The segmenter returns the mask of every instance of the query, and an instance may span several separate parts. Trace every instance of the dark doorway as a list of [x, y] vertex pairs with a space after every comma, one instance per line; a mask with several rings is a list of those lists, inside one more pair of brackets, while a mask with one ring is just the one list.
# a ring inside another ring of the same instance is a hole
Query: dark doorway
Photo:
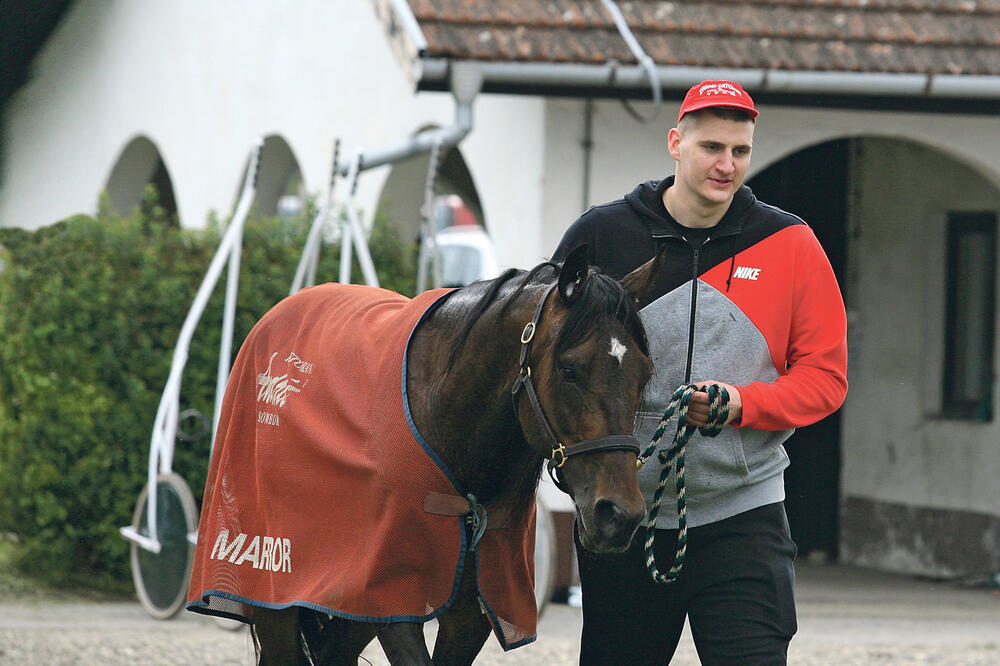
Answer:
[[[842, 139], [821, 144], [802, 150], [765, 169], [746, 182], [758, 199], [800, 216], [811, 226], [828, 255], [843, 293], [847, 244], [846, 222], [848, 185], [849, 139]], [[792, 464], [785, 472], [786, 508], [793, 539], [797, 544], [801, 557], [813, 552], [826, 553], [830, 559], [836, 559], [838, 547], [839, 483], [841, 463], [840, 432], [840, 411], [813, 425], [799, 429], [785, 444]]]
[[177, 206], [170, 176], [162, 159], [158, 159], [156, 167], [153, 174], [148, 182], [156, 188], [159, 199], [159, 204], [166, 212], [169, 217], [177, 219]]

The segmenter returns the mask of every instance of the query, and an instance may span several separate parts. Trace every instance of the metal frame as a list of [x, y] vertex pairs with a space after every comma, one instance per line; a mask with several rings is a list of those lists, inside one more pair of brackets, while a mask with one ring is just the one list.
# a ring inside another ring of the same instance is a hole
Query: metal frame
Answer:
[[[175, 349], [167, 382], [161, 397], [154, 422], [149, 461], [147, 483], [150, 489], [155, 488], [158, 474], [170, 474], [178, 422], [181, 379], [195, 330], [227, 261], [229, 265], [217, 378], [216, 401], [212, 426], [212, 445], [221, 408], [221, 399], [229, 373], [233, 329], [244, 223], [256, 194], [259, 163], [264, 142], [259, 140], [251, 152], [242, 192], [232, 219], [222, 239], [182, 326]], [[149, 491], [147, 503], [149, 535], [140, 534], [132, 525], [119, 528], [121, 536], [149, 551], [159, 554], [161, 547], [157, 532], [156, 509], [156, 492]], [[196, 533], [187, 535], [192, 544], [196, 542]]]
[[[181, 380], [194, 332], [225, 266], [229, 262], [212, 427], [212, 445], [213, 449], [225, 388], [229, 373], [244, 224], [257, 192], [257, 181], [263, 142], [260, 138], [253, 148], [240, 197], [232, 219], [224, 234], [182, 326], [175, 348], [169, 375], [157, 409], [151, 440], [147, 481], [149, 488], [155, 488], [157, 476], [172, 472], [172, 460], [178, 424]], [[314, 283], [322, 229], [332, 205], [334, 181], [338, 175], [346, 175], [352, 184], [346, 205], [346, 215], [342, 227], [340, 282], [350, 282], [352, 249], [357, 252], [365, 283], [378, 287], [378, 281], [363, 228], [354, 202], [358, 178], [362, 171], [398, 161], [433, 149], [438, 150], [458, 144], [472, 129], [472, 103], [483, 81], [477, 67], [462, 66], [452, 73], [452, 86], [456, 101], [456, 121], [453, 126], [421, 132], [402, 144], [372, 153], [357, 152], [350, 162], [339, 161], [339, 142], [335, 145], [332, 171], [326, 195], [313, 221], [293, 281], [290, 294]], [[156, 519], [156, 493], [150, 492], [148, 506], [149, 534], [142, 534], [131, 525], [118, 529], [124, 538], [151, 552], [160, 553]], [[188, 534], [189, 541], [194, 544], [198, 535]]]

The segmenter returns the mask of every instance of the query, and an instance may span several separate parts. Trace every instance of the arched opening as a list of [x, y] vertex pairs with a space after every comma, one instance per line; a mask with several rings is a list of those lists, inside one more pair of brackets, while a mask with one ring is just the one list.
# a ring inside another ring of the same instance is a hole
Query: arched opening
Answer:
[[[407, 240], [417, 240], [420, 232], [421, 210], [425, 196], [425, 188], [430, 156], [426, 153], [394, 164], [383, 186], [377, 207], [380, 214]], [[440, 163], [435, 181], [435, 194], [439, 196], [457, 195], [479, 225], [487, 227], [480, 199], [471, 175], [458, 147], [452, 147], [446, 151]]]
[[497, 272], [495, 252], [487, 231], [483, 209], [471, 174], [458, 147], [451, 147], [441, 157], [434, 182], [434, 191], [428, 221], [434, 242], [430, 244], [422, 232], [421, 225], [430, 154], [423, 154], [394, 164], [384, 184], [377, 208], [379, 216], [398, 233], [404, 241], [419, 244], [417, 288], [436, 286], [463, 286], [475, 280], [494, 277]]
[[[799, 429], [786, 445], [792, 465], [785, 472], [787, 508], [792, 535], [804, 557], [814, 553], [865, 566], [932, 575], [989, 570], [998, 561], [996, 552], [977, 538], [984, 521], [995, 520], [995, 477], [986, 472], [1000, 457], [989, 441], [997, 420], [997, 276], [1000, 193], [995, 176], [939, 147], [900, 137], [856, 136], [806, 147], [767, 167], [747, 182], [759, 199], [801, 216], [811, 225], [831, 260], [847, 304], [850, 391], [843, 409], [817, 424]], [[963, 479], [957, 487], [941, 485], [940, 478]]]
[[[277, 216], [294, 217], [304, 212], [305, 201], [302, 177], [298, 162], [287, 142], [279, 135], [270, 135], [265, 138], [259, 159], [256, 196], [254, 202], [254, 209], [260, 216], [271, 217]], [[245, 165], [237, 185], [237, 199], [242, 190], [248, 164]]]
[[[771, 165], [746, 182], [757, 198], [801, 217], [812, 227], [825, 250], [844, 293], [846, 269], [850, 139], [840, 139], [805, 148]], [[792, 534], [802, 556], [818, 551], [822, 557], [835, 558], [838, 552], [841, 455], [841, 414], [839, 410], [818, 423], [798, 430], [785, 444], [792, 464], [785, 472], [786, 509]]]
[[140, 205], [147, 185], [155, 186], [160, 204], [172, 218], [177, 216], [177, 207], [171, 178], [158, 149], [152, 141], [145, 137], [140, 136], [131, 140], [122, 151], [109, 176], [105, 188], [112, 208], [122, 215], [127, 215], [136, 207]]

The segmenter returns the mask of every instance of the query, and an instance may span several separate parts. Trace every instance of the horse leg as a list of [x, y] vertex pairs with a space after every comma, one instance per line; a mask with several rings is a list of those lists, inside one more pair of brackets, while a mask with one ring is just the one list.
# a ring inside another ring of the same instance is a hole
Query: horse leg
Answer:
[[439, 628], [433, 652], [433, 664], [447, 666], [472, 664], [489, 635], [490, 625], [488, 619], [479, 603], [476, 576], [476, 563], [477, 557], [475, 551], [470, 551], [467, 555], [456, 601], [448, 610], [439, 617]]
[[378, 634], [379, 641], [389, 661], [393, 666], [424, 665], [431, 665], [432, 661], [425, 642], [422, 623], [413, 622], [395, 622], [389, 624], [381, 629]]
[[266, 666], [292, 664], [303, 666], [310, 664], [310, 660], [300, 640], [299, 625], [299, 610], [296, 606], [279, 610], [255, 608], [251, 630], [259, 666]]
[[472, 664], [489, 635], [490, 625], [486, 616], [480, 609], [477, 602], [474, 608], [459, 609], [451, 609], [439, 618], [439, 628], [433, 654], [434, 665], [455, 666]]
[[378, 632], [379, 626], [373, 623], [353, 621], [334, 617], [324, 622], [325, 626], [319, 641], [320, 645], [314, 646], [313, 652], [316, 656], [315, 663], [319, 666], [357, 666], [359, 656], [364, 649], [375, 637]]

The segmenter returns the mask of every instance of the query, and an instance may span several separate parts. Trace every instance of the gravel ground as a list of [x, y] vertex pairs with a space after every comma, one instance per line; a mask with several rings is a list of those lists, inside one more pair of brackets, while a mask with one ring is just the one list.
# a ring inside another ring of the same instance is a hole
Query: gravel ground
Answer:
[[[799, 564], [797, 591], [799, 631], [789, 650], [790, 664], [819, 665], [885, 664], [1000, 665], [1000, 591], [988, 589], [968, 589], [949, 583], [920, 580], [846, 567]], [[253, 664], [252, 649], [246, 630], [228, 631], [211, 619], [185, 612], [172, 621], [156, 621], [147, 616], [137, 602], [99, 602], [58, 598], [0, 599], [0, 664], [93, 664], [103, 666], [123, 664]], [[580, 610], [564, 605], [551, 603], [542, 616], [537, 642], [504, 655], [491, 637], [476, 663], [483, 665], [522, 665], [567, 666], [577, 663]], [[689, 636], [684, 637], [673, 663], [685, 666], [699, 663]], [[375, 645], [363, 655], [373, 664], [381, 666], [387, 663]], [[427, 635], [433, 640], [433, 625]]]

